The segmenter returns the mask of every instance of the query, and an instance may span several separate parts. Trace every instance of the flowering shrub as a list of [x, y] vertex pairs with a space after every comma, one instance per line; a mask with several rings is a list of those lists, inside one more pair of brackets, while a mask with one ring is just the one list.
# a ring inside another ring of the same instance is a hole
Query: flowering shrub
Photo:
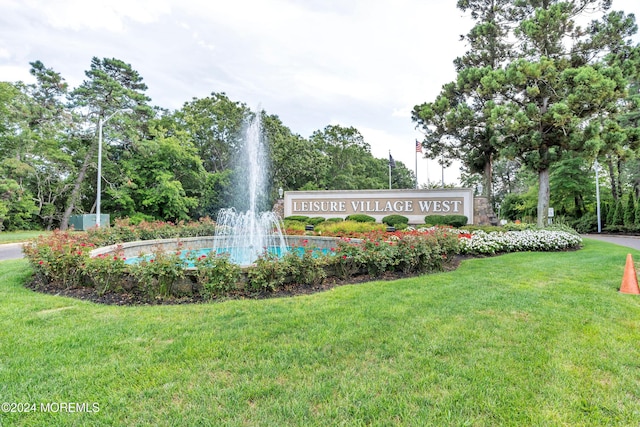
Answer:
[[139, 281], [141, 289], [145, 291], [149, 297], [154, 298], [159, 297], [166, 297], [172, 295], [174, 287], [180, 279], [185, 279], [184, 261], [180, 256], [180, 251], [172, 252], [165, 252], [157, 249], [149, 259], [144, 259], [137, 263], [129, 265], [130, 271]]
[[99, 294], [101, 295], [109, 291], [115, 291], [121, 289], [127, 275], [127, 267], [125, 263], [126, 258], [123, 257], [120, 250], [115, 254], [101, 254], [96, 257], [86, 259], [83, 266], [84, 272], [96, 288]]
[[228, 254], [214, 255], [201, 255], [194, 260], [192, 260], [194, 265], [197, 269], [197, 281], [202, 287], [201, 293], [203, 297], [209, 299], [226, 294], [236, 289], [237, 284], [240, 278], [241, 268], [236, 264], [230, 262]]
[[337, 243], [337, 247], [333, 249], [334, 256], [328, 260], [328, 265], [332, 267], [338, 277], [345, 279], [354, 275], [359, 271], [361, 264], [362, 250], [362, 246], [348, 238], [342, 238]]
[[84, 235], [66, 231], [55, 230], [51, 235], [42, 236], [23, 246], [23, 252], [33, 267], [39, 279], [49, 283], [53, 283], [63, 288], [79, 285], [83, 279], [83, 266], [88, 257], [88, 252], [96, 246]]
[[[403, 231], [387, 232], [385, 225], [341, 222], [335, 224], [346, 228], [324, 228], [325, 235], [343, 235], [326, 255], [308, 246], [306, 241], [282, 258], [266, 253], [246, 270], [246, 284], [243, 292], [270, 292], [289, 284], [304, 285], [317, 285], [330, 275], [345, 279], [364, 272], [377, 278], [387, 272], [422, 273], [442, 270], [456, 253], [485, 255], [517, 251], [553, 251], [579, 247], [582, 239], [570, 229], [527, 229], [520, 231], [493, 232], [461, 230], [444, 227], [415, 228], [410, 227]], [[222, 256], [189, 256], [185, 257], [197, 268], [195, 272], [187, 274], [180, 250], [173, 252], [156, 251], [153, 255], [136, 264], [127, 264], [120, 253], [90, 258], [89, 251], [97, 246], [147, 237], [155, 239], [165, 237], [208, 235], [214, 234], [215, 223], [207, 218], [195, 223], [141, 223], [136, 226], [122, 221], [109, 229], [94, 229], [87, 233], [65, 232], [57, 231], [25, 245], [24, 251], [39, 280], [57, 287], [94, 286], [98, 293], [136, 289], [152, 298], [171, 297], [185, 293], [196, 294], [208, 299], [240, 291], [241, 268]]]
[[541, 229], [533, 230], [532, 229], [521, 231], [493, 232], [489, 233], [479, 230], [469, 233], [460, 232], [460, 253], [465, 254], [478, 254], [487, 255], [505, 252], [528, 251], [556, 251], [579, 247], [583, 241], [578, 234], [566, 231]]
[[309, 247], [308, 240], [303, 240], [302, 247], [294, 248], [283, 256], [284, 260], [288, 265], [291, 281], [300, 284], [316, 285], [322, 282], [327, 276], [325, 268], [327, 264], [327, 257], [321, 255], [317, 248]]
[[276, 254], [272, 254], [266, 252], [256, 260], [255, 265], [248, 269], [247, 273], [248, 289], [256, 292], [269, 291], [273, 291], [285, 284], [287, 280], [290, 270], [288, 263], [285, 258], [279, 258]]

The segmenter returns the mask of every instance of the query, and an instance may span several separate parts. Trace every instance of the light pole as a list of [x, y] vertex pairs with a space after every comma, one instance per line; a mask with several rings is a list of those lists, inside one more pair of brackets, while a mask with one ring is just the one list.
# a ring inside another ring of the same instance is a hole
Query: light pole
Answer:
[[599, 171], [598, 173], [599, 165], [596, 157], [594, 166], [595, 170], [596, 186], [596, 198], [597, 206], [596, 204], [597, 222], [597, 229], [598, 233], [601, 233], [601, 216], [600, 203], [599, 180]]
[[129, 107], [124, 109], [117, 110], [110, 115], [105, 119], [99, 118], [98, 127], [98, 154], [97, 177], [97, 188], [96, 211], [96, 226], [99, 228], [101, 225], [101, 178], [102, 156], [103, 125], [109, 120], [116, 114], [121, 112], [130, 111], [132, 110]]

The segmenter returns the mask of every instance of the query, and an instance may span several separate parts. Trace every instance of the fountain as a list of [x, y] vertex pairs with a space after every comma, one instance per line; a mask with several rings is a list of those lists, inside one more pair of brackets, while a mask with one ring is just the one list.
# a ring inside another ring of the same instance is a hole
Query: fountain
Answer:
[[250, 265], [267, 251], [280, 256], [287, 252], [287, 243], [283, 235], [280, 218], [273, 212], [269, 211], [259, 212], [260, 208], [259, 204], [263, 202], [268, 191], [266, 178], [268, 169], [268, 161], [263, 139], [260, 112], [256, 112], [249, 120], [245, 133], [245, 139], [244, 148], [239, 160], [239, 167], [242, 177], [235, 191], [237, 205], [248, 204], [246, 211], [239, 210], [234, 207], [220, 210], [217, 219], [218, 226], [215, 234], [218, 238], [214, 240], [212, 252], [219, 254], [228, 254], [232, 262], [241, 265]]
[[[126, 264], [135, 264], [144, 259], [151, 259], [156, 250], [181, 252], [184, 256], [188, 255], [195, 256], [214, 254], [228, 254], [230, 261], [243, 267], [250, 266], [265, 252], [280, 257], [292, 249], [307, 244], [326, 254], [335, 244], [336, 238], [313, 236], [284, 236], [281, 219], [273, 212], [264, 209], [269, 202], [267, 177], [268, 165], [267, 152], [262, 135], [260, 113], [256, 112], [248, 121], [245, 132], [244, 147], [238, 159], [234, 207], [221, 210], [218, 215], [215, 236], [207, 236], [135, 241], [97, 248], [91, 251], [90, 256], [94, 257], [102, 254], [119, 253], [126, 258]], [[187, 264], [189, 269], [194, 267]]]

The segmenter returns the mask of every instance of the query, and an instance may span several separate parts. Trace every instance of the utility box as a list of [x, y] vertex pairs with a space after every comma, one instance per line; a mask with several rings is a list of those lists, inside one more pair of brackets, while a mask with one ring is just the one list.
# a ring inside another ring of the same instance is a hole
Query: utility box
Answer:
[[[81, 215], [71, 215], [69, 222], [69, 226], [73, 226], [75, 230], [80, 231], [85, 231], [91, 228], [96, 227], [96, 214], [83, 214]], [[100, 227], [108, 227], [109, 225], [110, 218], [109, 214], [100, 214]]]

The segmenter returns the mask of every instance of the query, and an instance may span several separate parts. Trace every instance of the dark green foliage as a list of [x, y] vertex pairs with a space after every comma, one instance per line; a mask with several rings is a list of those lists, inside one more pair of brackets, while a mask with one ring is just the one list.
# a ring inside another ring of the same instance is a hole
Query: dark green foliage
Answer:
[[375, 218], [372, 217], [368, 215], [362, 214], [353, 214], [346, 217], [347, 222], [348, 221], [363, 222], [376, 222]]
[[194, 260], [194, 265], [197, 269], [196, 276], [197, 281], [201, 288], [200, 294], [207, 299], [212, 299], [219, 296], [223, 296], [236, 289], [238, 283], [241, 275], [241, 267], [231, 262], [227, 256], [204, 256], [204, 255]]
[[297, 221], [307, 223], [307, 222], [309, 219], [309, 217], [308, 216], [298, 215], [292, 215], [294, 216], [289, 216], [284, 218], [284, 220], [291, 221]]
[[144, 221], [148, 222], [152, 222], [156, 220], [157, 219], [152, 216], [141, 213], [138, 212], [128, 218], [128, 221], [130, 225], [137, 225]]
[[630, 190], [628, 197], [627, 202], [623, 216], [623, 224], [628, 227], [633, 226], [635, 222], [635, 201], [634, 203], [635, 196], [633, 190]]
[[325, 218], [321, 217], [312, 217], [307, 220], [307, 224], [314, 225], [314, 226], [319, 224], [323, 222], [325, 222]]
[[383, 223], [388, 225], [389, 226], [397, 227], [403, 224], [405, 225], [408, 224], [408, 218], [402, 215], [399, 215], [395, 214], [393, 215], [389, 215], [384, 217], [382, 220]]
[[620, 226], [624, 225], [624, 207], [623, 203], [621, 199], [619, 199], [616, 203], [613, 217], [612, 221], [610, 225], [615, 226]]
[[603, 228], [606, 224], [606, 222], [608, 217], [609, 209], [609, 204], [607, 203], [601, 203], [600, 210], [601, 208], [600, 215], [601, 221], [601, 225]]
[[343, 220], [345, 219], [337, 217], [339, 218], [329, 218], [325, 221], [328, 222], [340, 222], [345, 221]]
[[500, 213], [502, 218], [512, 221], [521, 220], [528, 216], [534, 216], [536, 211], [535, 202], [530, 196], [530, 193], [524, 194], [509, 193], [503, 200], [500, 206]]
[[467, 224], [468, 220], [467, 216], [461, 215], [426, 215], [425, 218], [425, 223], [433, 225], [448, 225], [454, 227], [463, 227]]
[[580, 218], [576, 220], [571, 223], [571, 227], [579, 233], [589, 233], [597, 231], [597, 218], [595, 213], [588, 212]]
[[605, 221], [607, 226], [612, 225], [614, 224], [615, 208], [616, 208], [615, 201], [610, 204], [607, 204], [607, 210], [606, 219]]

